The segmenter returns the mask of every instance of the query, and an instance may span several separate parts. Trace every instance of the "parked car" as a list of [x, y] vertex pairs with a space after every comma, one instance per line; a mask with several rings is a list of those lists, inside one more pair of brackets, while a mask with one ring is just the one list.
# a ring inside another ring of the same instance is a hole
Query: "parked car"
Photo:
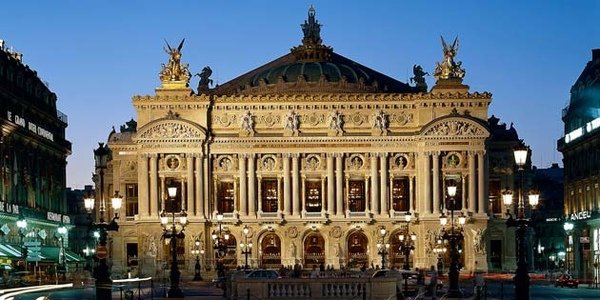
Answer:
[[556, 280], [554, 284], [557, 287], [566, 287], [577, 288], [579, 283], [577, 279], [576, 279], [572, 276], [568, 274], [562, 274]]

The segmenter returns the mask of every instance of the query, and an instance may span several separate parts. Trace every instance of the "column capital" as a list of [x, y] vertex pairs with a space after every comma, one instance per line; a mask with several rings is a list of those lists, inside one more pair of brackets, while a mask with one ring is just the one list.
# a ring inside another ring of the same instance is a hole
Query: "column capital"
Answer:
[[440, 156], [441, 152], [442, 151], [430, 151], [430, 155], [437, 157]]

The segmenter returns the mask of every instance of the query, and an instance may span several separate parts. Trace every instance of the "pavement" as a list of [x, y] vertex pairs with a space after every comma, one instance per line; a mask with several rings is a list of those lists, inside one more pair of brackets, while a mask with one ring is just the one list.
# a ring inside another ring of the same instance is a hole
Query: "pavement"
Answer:
[[[209, 281], [184, 281], [180, 286], [186, 299], [220, 300], [223, 300], [223, 290], [214, 286], [214, 284]], [[173, 299], [175, 298], [158, 297], [154, 297], [154, 299]]]

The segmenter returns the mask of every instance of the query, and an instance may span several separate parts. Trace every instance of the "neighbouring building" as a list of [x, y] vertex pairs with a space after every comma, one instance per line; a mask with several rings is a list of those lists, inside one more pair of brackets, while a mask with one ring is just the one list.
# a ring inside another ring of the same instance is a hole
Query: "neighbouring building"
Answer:
[[[37, 72], [24, 64], [22, 54], [5, 48], [4, 41], [0, 40], [0, 262], [29, 268], [37, 262], [41, 267], [42, 274], [52, 271], [57, 263], [63, 267], [66, 263], [79, 261], [79, 256], [60, 245], [68, 245], [68, 236], [58, 233], [58, 228], [63, 225], [68, 229], [72, 228], [70, 217], [67, 213], [66, 192], [66, 159], [71, 152], [71, 143], [65, 138], [65, 130], [68, 125], [67, 116], [57, 109], [57, 97], [38, 76]], [[24, 228], [17, 228], [17, 220], [23, 221]], [[25, 261], [30, 262], [26, 267]]]
[[[491, 237], [486, 230], [491, 219], [505, 222], [496, 197], [491, 206], [488, 194], [490, 131], [487, 118], [492, 95], [487, 92], [471, 92], [463, 82], [465, 71], [456, 59], [458, 42], [443, 45], [443, 54], [433, 73], [436, 84], [429, 90], [421, 66], [414, 67], [413, 87], [338, 54], [322, 43], [319, 24], [312, 8], [302, 27], [304, 35], [302, 43], [287, 54], [212, 89], [209, 66], [203, 69], [196, 93], [189, 87], [190, 73], [182, 57], [183, 42], [176, 49], [168, 45], [169, 59], [160, 72], [161, 85], [154, 94], [132, 97], [138, 117], [110, 133], [107, 143], [111, 156], [101, 181], [96, 179], [96, 189], [110, 196], [117, 191], [124, 197], [118, 232], [111, 233], [109, 245], [113, 271], [121, 274], [133, 268], [146, 275], [164, 271], [173, 250], [161, 237], [163, 230], [158, 220], [162, 211], [179, 215], [185, 209], [189, 223], [185, 229], [185, 239], [176, 250], [183, 270], [192, 273], [195, 255], [191, 253], [197, 239], [205, 253], [201, 259], [203, 268], [214, 268], [215, 254], [211, 235], [221, 230], [231, 233], [223, 262], [230, 268], [246, 264], [239, 243], [253, 242], [248, 265], [273, 268], [299, 263], [307, 267], [322, 264], [336, 268], [381, 265], [384, 256], [387, 266], [403, 267], [405, 257], [400, 250], [399, 235], [415, 232], [417, 238], [408, 262], [411, 268], [449, 264], [449, 252], [438, 251], [446, 245], [438, 242], [441, 230], [440, 215], [454, 207], [454, 220], [461, 214], [467, 217], [460, 252], [463, 271], [514, 268], [514, 235], [507, 237], [507, 228], [498, 225]], [[515, 132], [513, 139], [492, 150], [502, 152], [501, 169], [492, 193], [498, 198], [501, 188], [514, 186], [512, 147], [519, 142]], [[451, 200], [445, 191], [450, 184], [457, 186], [457, 195]], [[167, 199], [167, 187], [179, 187], [175, 199]], [[388, 254], [381, 255], [377, 245], [390, 243]], [[409, 225], [404, 218], [407, 213], [413, 217]], [[380, 228], [387, 229], [384, 238], [380, 234]]]
[[557, 143], [559, 151], [563, 153], [564, 171], [564, 211], [567, 221], [574, 224], [574, 228], [568, 233], [565, 241], [567, 268], [581, 278], [594, 279], [597, 283], [600, 276], [599, 270], [600, 262], [600, 220], [598, 212], [600, 202], [599, 198], [600, 192], [600, 129], [600, 49], [592, 49], [592, 57], [572, 87], [569, 105], [563, 109], [562, 118], [564, 125], [564, 136], [559, 139]]

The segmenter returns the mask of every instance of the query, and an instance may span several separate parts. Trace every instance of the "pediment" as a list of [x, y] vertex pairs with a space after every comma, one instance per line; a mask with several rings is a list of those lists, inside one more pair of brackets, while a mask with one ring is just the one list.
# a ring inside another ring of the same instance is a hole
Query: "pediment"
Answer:
[[206, 130], [198, 125], [188, 121], [180, 119], [161, 119], [154, 121], [147, 124], [138, 130], [138, 134], [134, 139], [134, 141], [165, 141], [169, 142], [176, 141], [204, 141], [206, 138]]
[[448, 137], [474, 137], [485, 138], [489, 137], [490, 133], [486, 126], [474, 118], [470, 118], [462, 116], [447, 116], [434, 121], [424, 127], [422, 133], [423, 136], [432, 136], [439, 137], [443, 136]]

